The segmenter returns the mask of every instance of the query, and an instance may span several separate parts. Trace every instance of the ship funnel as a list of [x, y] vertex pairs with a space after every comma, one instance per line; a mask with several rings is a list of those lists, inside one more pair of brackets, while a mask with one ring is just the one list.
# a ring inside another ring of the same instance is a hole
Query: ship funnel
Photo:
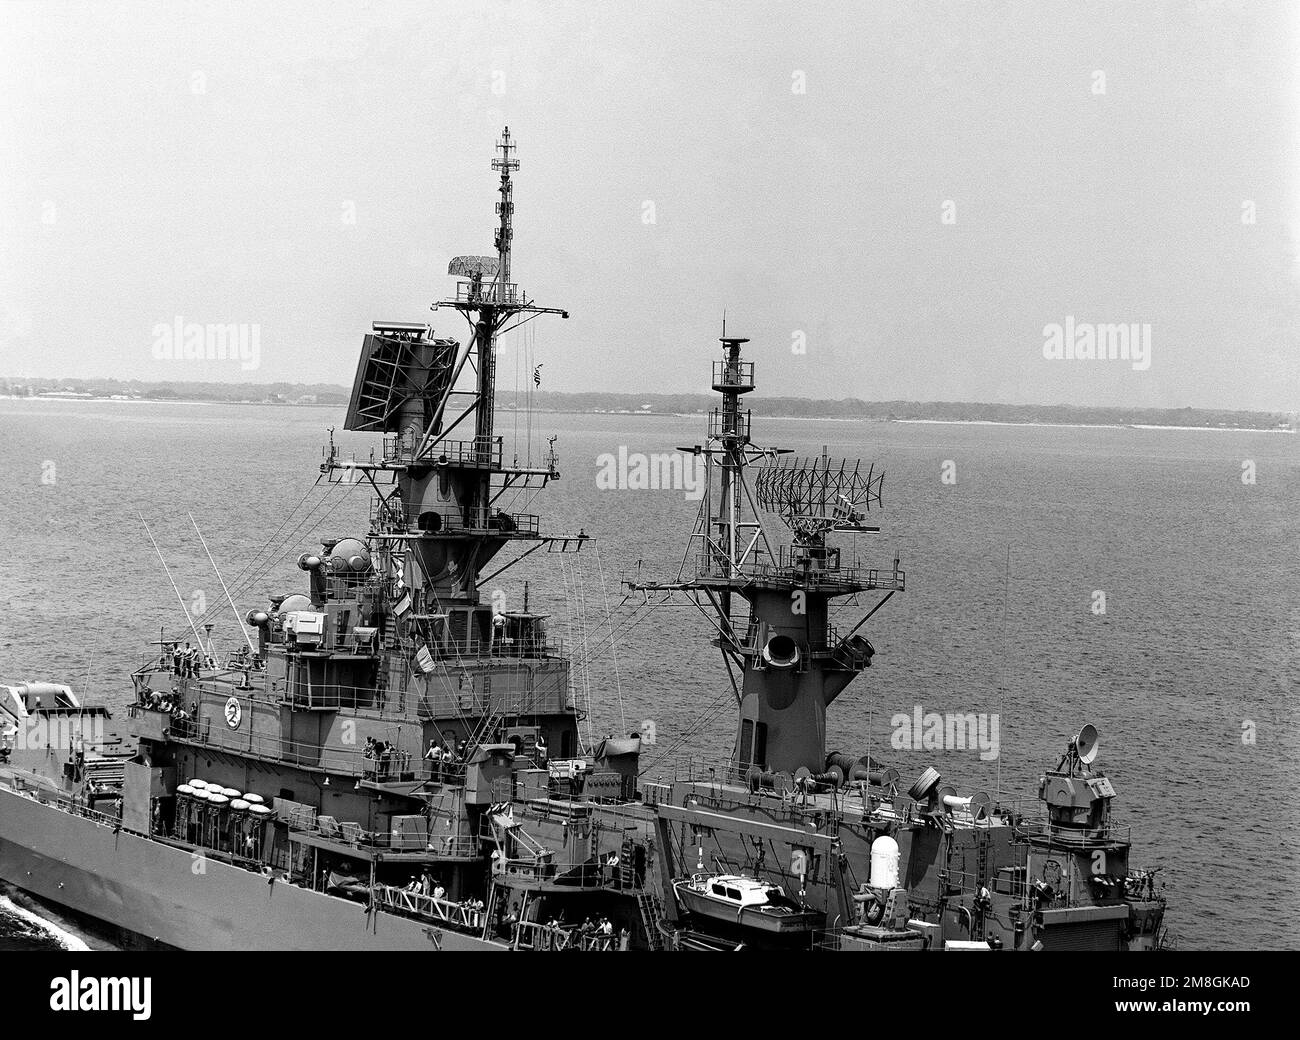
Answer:
[[779, 634], [771, 637], [767, 642], [762, 651], [763, 660], [770, 666], [776, 668], [789, 668], [798, 664], [800, 656], [798, 647], [794, 639], [787, 635]]

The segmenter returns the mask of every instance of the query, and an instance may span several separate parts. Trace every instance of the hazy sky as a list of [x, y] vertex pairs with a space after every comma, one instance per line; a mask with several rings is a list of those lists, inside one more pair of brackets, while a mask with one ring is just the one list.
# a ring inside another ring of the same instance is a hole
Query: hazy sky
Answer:
[[[438, 331], [462, 335], [455, 314], [427, 311], [450, 287], [447, 258], [493, 250], [493, 143], [507, 121], [519, 144], [515, 278], [540, 303], [570, 308], [573, 317], [534, 322], [545, 390], [704, 391], [724, 306], [730, 330], [750, 336], [761, 391], [804, 396], [1300, 409], [1297, 273], [1300, 5], [1292, 3], [996, 3], [616, 2], [598, 3], [0, 3], [0, 374], [350, 383], [361, 338], [373, 319], [433, 321]], [[186, 322], [258, 325], [261, 365], [154, 358], [155, 327], [181, 316]], [[1045, 326], [1149, 322], [1152, 363], [1044, 358]], [[505, 342], [501, 372], [513, 384], [515, 342]]]

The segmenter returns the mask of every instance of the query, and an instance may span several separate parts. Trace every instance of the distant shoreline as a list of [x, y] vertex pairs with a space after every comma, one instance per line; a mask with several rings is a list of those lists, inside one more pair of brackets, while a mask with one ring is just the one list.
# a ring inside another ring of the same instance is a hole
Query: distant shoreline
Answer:
[[25, 396], [0, 394], [0, 401], [27, 401], [39, 403], [104, 403], [127, 404], [176, 404], [210, 406], [262, 406], [308, 408], [338, 408], [342, 406], [335, 402], [317, 403], [304, 403], [284, 401], [220, 400], [202, 398], [169, 397], [165, 398], [141, 397], [45, 395]]
[[996, 420], [895, 419], [883, 421], [908, 424], [962, 425], [1063, 428], [1160, 430], [1220, 432], [1275, 433], [1295, 435], [1296, 428], [1274, 427], [1222, 426], [1196, 426], [1143, 423], [1075, 423], [1019, 422]]
[[[876, 416], [817, 416], [764, 413], [762, 419], [801, 421], [883, 423], [906, 424], [1097, 429], [1122, 429], [1203, 432], [1269, 433], [1296, 434], [1296, 426], [1230, 426], [1108, 422], [1057, 422], [990, 419], [901, 418]], [[0, 401], [17, 401], [39, 403], [179, 404], [205, 406], [252, 406], [335, 409], [343, 407], [337, 402], [266, 401], [112, 395], [107, 396], [58, 394], [29, 396], [0, 394]], [[622, 416], [636, 416], [666, 418], [697, 418], [704, 413], [694, 412], [593, 408], [559, 408], [535, 407], [534, 414]], [[498, 414], [509, 415], [516, 409], [500, 408]]]

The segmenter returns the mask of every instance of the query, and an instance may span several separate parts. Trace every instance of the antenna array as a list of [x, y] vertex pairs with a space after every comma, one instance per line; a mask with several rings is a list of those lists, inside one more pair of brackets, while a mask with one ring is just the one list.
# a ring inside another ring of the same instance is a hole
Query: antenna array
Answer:
[[860, 461], [836, 460], [823, 455], [815, 458], [780, 457], [759, 471], [755, 488], [757, 500], [762, 507], [777, 514], [796, 536], [813, 537], [832, 531], [861, 531], [874, 530], [863, 523], [873, 503], [879, 508], [884, 474], [875, 472], [873, 463], [863, 475]]

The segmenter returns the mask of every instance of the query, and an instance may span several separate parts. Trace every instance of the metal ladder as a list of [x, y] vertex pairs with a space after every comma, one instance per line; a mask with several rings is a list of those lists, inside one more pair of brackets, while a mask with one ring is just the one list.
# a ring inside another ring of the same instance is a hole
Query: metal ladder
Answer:
[[[982, 886], [991, 887], [988, 871], [989, 848], [990, 840], [987, 832], [977, 835], [976, 850], [976, 892]], [[973, 922], [971, 939], [977, 941], [987, 939], [986, 930], [985, 913], [981, 911], [976, 915], [972, 915]]]
[[503, 722], [507, 712], [498, 708], [494, 710], [490, 709], [480, 720], [479, 724], [467, 741], [467, 752], [471, 752], [489, 740]]
[[654, 894], [644, 889], [636, 889], [636, 897], [649, 948], [654, 951], [659, 951], [663, 949], [663, 939], [659, 927], [661, 917], [658, 899]]

